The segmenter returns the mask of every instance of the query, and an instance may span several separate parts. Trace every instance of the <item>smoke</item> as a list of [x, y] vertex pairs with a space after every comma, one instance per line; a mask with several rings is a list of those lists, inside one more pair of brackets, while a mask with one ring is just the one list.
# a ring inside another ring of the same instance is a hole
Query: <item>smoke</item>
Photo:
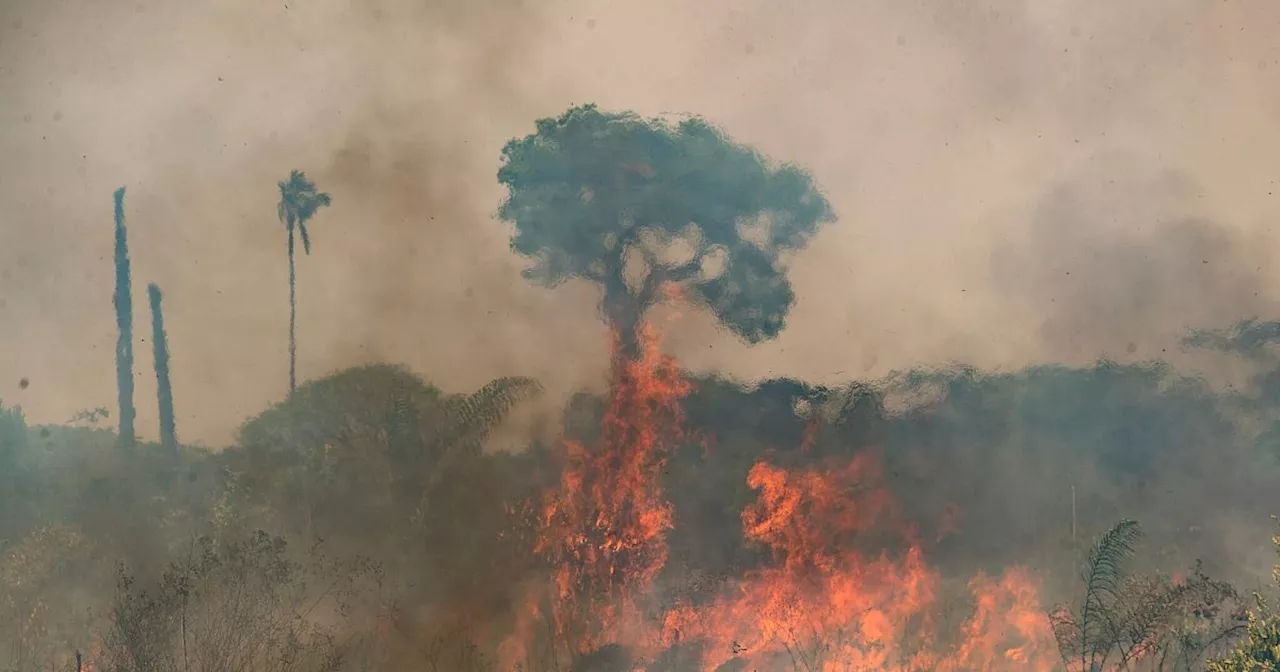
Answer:
[[1120, 169], [1100, 161], [1077, 178], [1067, 180], [1044, 198], [1019, 241], [996, 251], [992, 275], [1014, 301], [1021, 300], [1028, 313], [1042, 316], [1034, 335], [1061, 359], [1079, 362], [1103, 356], [1118, 360], [1179, 358], [1176, 340], [1202, 324], [1228, 324], [1244, 315], [1269, 314], [1275, 302], [1269, 302], [1262, 271], [1264, 260], [1248, 238], [1198, 215], [1196, 183], [1177, 173], [1149, 176]]
[[[1212, 382], [1247, 380], [1249, 361], [1182, 348], [1190, 330], [1223, 328], [1247, 317], [1275, 318], [1280, 297], [1268, 252], [1275, 246], [1280, 48], [1272, 38], [1280, 7], [1269, 1], [1134, 0], [1119, 7], [1041, 0], [615, 2], [599, 0], [234, 0], [216, 3], [9, 0], [0, 11], [0, 398], [34, 423], [64, 423], [80, 410], [114, 406], [110, 193], [124, 185], [135, 287], [163, 286], [178, 429], [183, 440], [225, 446], [241, 423], [284, 397], [288, 381], [285, 234], [275, 215], [276, 181], [300, 168], [334, 199], [311, 223], [314, 252], [298, 259], [299, 371], [303, 380], [372, 361], [402, 363], [448, 392], [472, 391], [497, 376], [532, 375], [548, 388], [541, 407], [522, 407], [493, 443], [523, 448], [530, 432], [549, 434], [572, 392], [605, 385], [609, 353], [595, 288], [579, 282], [548, 290], [527, 283], [495, 211], [503, 195], [495, 177], [503, 142], [533, 131], [533, 121], [586, 101], [648, 115], [702, 114], [739, 141], [810, 170], [840, 217], [787, 263], [798, 301], [779, 340], [749, 348], [690, 306], [667, 326], [667, 346], [712, 392], [689, 402], [728, 448], [682, 454], [687, 481], [668, 489], [679, 513], [698, 512], [671, 547], [710, 566], [738, 560], [745, 475], [755, 459], [795, 447], [806, 428], [785, 385], [748, 394], [715, 376], [752, 380], [785, 376], [828, 385], [910, 369], [951, 394], [896, 408], [849, 444], [885, 443], [893, 486], [921, 494], [907, 505], [927, 523], [961, 501], [961, 541], [938, 552], [959, 567], [1009, 559], [1035, 564], [1056, 549], [1068, 562], [1083, 540], [1053, 546], [1078, 519], [1089, 534], [1131, 514], [1178, 548], [1150, 564], [1198, 552], [1230, 578], [1267, 574], [1263, 511], [1273, 503], [1261, 448], [1273, 418], [1232, 415], [1251, 404], [1157, 369], [1022, 370], [1029, 364], [1159, 360]], [[469, 496], [448, 565], [498, 595], [520, 578], [504, 564], [474, 567], [501, 516], [493, 495], [509, 474], [484, 465], [475, 481], [449, 483]], [[88, 505], [85, 529], [122, 530], [139, 563], [166, 557], [157, 534], [131, 521], [129, 508]], [[142, 439], [158, 436], [154, 376], [140, 359], [135, 396]], [[521, 467], [528, 453], [503, 464], [532, 486], [548, 475]], [[355, 508], [348, 516], [371, 538], [383, 530]], [[214, 490], [214, 461], [186, 487]], [[95, 503], [94, 479], [109, 467], [91, 464], [80, 476]], [[106, 463], [115, 458], [95, 447], [73, 459]], [[505, 594], [484, 608], [510, 616]], [[136, 317], [139, 352], [151, 348]], [[970, 380], [951, 364], [977, 366]]]
[[[299, 260], [300, 364], [304, 378], [365, 361], [403, 361], [452, 388], [476, 387], [496, 375], [522, 371], [558, 380], [546, 353], [577, 338], [588, 357], [598, 339], [586, 307], [578, 321], [551, 318], [566, 311], [561, 297], [528, 289], [506, 247], [504, 228], [493, 222], [496, 156], [502, 140], [532, 116], [518, 73], [522, 53], [533, 47], [544, 18], [515, 2], [387, 3], [319, 2], [178, 7], [165, 3], [105, 3], [80, 10], [37, 3], [6, 6], [6, 95], [3, 132], [9, 177], [3, 180], [5, 297], [3, 377], [34, 381], [25, 394], [5, 387], [5, 401], [22, 403], [33, 420], [59, 422], [80, 408], [109, 404], [110, 372], [97, 361], [112, 331], [102, 292], [111, 271], [101, 252], [111, 185], [129, 186], [128, 216], [138, 282], [156, 281], [167, 288], [175, 386], [185, 400], [178, 422], [187, 438], [224, 443], [241, 421], [283, 395], [286, 291], [284, 234], [274, 215], [275, 182], [300, 167], [335, 197], [335, 205], [314, 222], [316, 254]], [[154, 404], [141, 404], [142, 434], [155, 424]], [[155, 398], [146, 376], [139, 375], [138, 399]]]
[[[1264, 3], [1142, 2], [1124, 9], [1083, 9], [1066, 2], [794, 3], [439, 2], [306, 0], [190, 6], [143, 2], [7, 3], [2, 13], [0, 139], [7, 158], [0, 190], [6, 218], [0, 229], [4, 292], [0, 389], [35, 421], [61, 421], [78, 409], [110, 403], [109, 192], [126, 184], [136, 276], [166, 286], [181, 430], [190, 438], [221, 444], [244, 418], [283, 394], [286, 307], [283, 233], [274, 219], [275, 181], [301, 167], [335, 200], [315, 221], [316, 252], [299, 263], [300, 368], [305, 378], [372, 359], [402, 361], [449, 389], [473, 388], [497, 374], [530, 373], [561, 392], [603, 380], [604, 348], [590, 287], [528, 288], [492, 214], [501, 196], [493, 176], [503, 140], [530, 131], [532, 120], [587, 100], [649, 114], [699, 112], [775, 157], [809, 166], [842, 217], [790, 263], [800, 302], [782, 339], [750, 350], [690, 311], [673, 334], [674, 349], [694, 367], [750, 377], [785, 374], [830, 381], [952, 360], [1007, 367], [1033, 362], [1165, 354], [1184, 328], [1265, 312], [1275, 301], [1265, 259], [1273, 180], [1264, 163], [1280, 142], [1270, 118], [1278, 56], [1265, 31], [1280, 11]], [[154, 408], [139, 406], [142, 434], [154, 433]], [[139, 376], [138, 399], [152, 398], [148, 376]]]

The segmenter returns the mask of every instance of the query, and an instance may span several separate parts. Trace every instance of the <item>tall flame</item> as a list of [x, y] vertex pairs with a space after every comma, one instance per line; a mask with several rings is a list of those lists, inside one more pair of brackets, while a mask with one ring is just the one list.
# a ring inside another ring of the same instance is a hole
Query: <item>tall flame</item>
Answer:
[[[655, 329], [647, 323], [638, 330], [639, 358], [616, 357], [610, 398], [598, 444], [590, 449], [576, 442], [566, 442], [565, 461], [559, 484], [543, 496], [536, 552], [553, 562], [554, 571], [550, 613], [558, 639], [574, 653], [583, 654], [617, 638], [619, 631], [639, 632], [646, 612], [643, 603], [668, 557], [666, 534], [673, 524], [673, 510], [663, 495], [660, 478], [671, 441], [678, 434], [682, 416], [679, 401], [690, 391], [674, 360], [660, 353]], [[528, 620], [542, 615], [542, 609], [532, 605], [519, 628], [528, 629]], [[614, 352], [620, 352], [620, 339], [614, 334]]]
[[977, 605], [972, 617], [963, 625], [961, 643], [939, 655], [934, 615], [941, 578], [926, 566], [923, 552], [909, 524], [898, 529], [903, 550], [895, 555], [885, 551], [871, 557], [849, 550], [858, 537], [894, 528], [896, 513], [889, 492], [880, 485], [881, 467], [873, 453], [862, 453], [843, 467], [786, 471], [761, 462], [752, 469], [747, 483], [759, 492], [758, 500], [743, 512], [744, 535], [771, 550], [772, 565], [748, 573], [728, 596], [709, 606], [686, 606], [668, 613], [665, 624], [669, 641], [699, 641], [703, 643], [702, 669], [711, 670], [735, 658], [771, 668], [786, 666], [809, 670], [1050, 670], [1056, 662], [1051, 631], [1032, 584], [1022, 570], [1010, 570], [999, 582], [980, 576], [969, 584]]
[[[650, 660], [664, 652], [678, 651], [683, 665], [711, 671], [736, 662], [760, 669], [837, 670], [1052, 670], [1057, 661], [1052, 632], [1030, 575], [1017, 567], [996, 578], [980, 575], [968, 583], [974, 606], [970, 617], [943, 644], [937, 617], [942, 577], [928, 566], [912, 525], [903, 523], [889, 491], [882, 483], [882, 466], [874, 452], [864, 452], [844, 463], [790, 471], [761, 461], [750, 470], [748, 484], [758, 496], [741, 514], [744, 538], [768, 552], [769, 562], [732, 580], [710, 602], [663, 604], [656, 582], [668, 559], [667, 534], [674, 524], [673, 509], [664, 496], [660, 476], [673, 440], [680, 436], [680, 402], [690, 389], [672, 358], [660, 354], [656, 330], [646, 325], [640, 332], [640, 356], [630, 359], [616, 357], [612, 393], [599, 442], [591, 448], [568, 442], [561, 480], [541, 498], [537, 552], [551, 563], [551, 582], [533, 591], [502, 651], [503, 669], [518, 669], [543, 621], [555, 635], [551, 650], [578, 657], [612, 643], [623, 646], [638, 660]], [[941, 534], [955, 534], [959, 511], [947, 508]], [[869, 554], [855, 550], [870, 545], [883, 549]]]

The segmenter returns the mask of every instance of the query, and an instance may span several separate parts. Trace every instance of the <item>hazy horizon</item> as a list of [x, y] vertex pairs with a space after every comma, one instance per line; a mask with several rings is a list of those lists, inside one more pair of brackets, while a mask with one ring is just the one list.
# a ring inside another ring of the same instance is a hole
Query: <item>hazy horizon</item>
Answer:
[[534, 121], [585, 101], [648, 115], [697, 113], [769, 155], [810, 169], [840, 217], [789, 265], [799, 301], [780, 340], [750, 349], [694, 313], [675, 324], [668, 345], [688, 366], [747, 378], [789, 375], [829, 383], [956, 361], [1005, 369], [1032, 363], [1173, 358], [1214, 376], [1216, 363], [1192, 362], [1176, 350], [1184, 331], [1279, 313], [1267, 248], [1276, 243], [1277, 171], [1270, 158], [1280, 153], [1280, 45], [1270, 38], [1280, 21], [1280, 5], [1254, 0], [1229, 3], [1143, 0], [1116, 8], [1054, 0], [973, 2], [657, 2], [397, 0], [190, 3], [15, 0], [0, 7], [0, 213], [0, 401], [23, 406], [31, 423], [63, 422], [79, 409], [115, 405], [111, 192], [124, 185], [133, 270], [140, 435], [157, 435], [143, 287], [154, 280], [164, 289], [180, 439], [224, 445], [241, 422], [285, 396], [288, 311], [284, 230], [275, 219], [276, 181], [303, 169], [335, 202], [313, 220], [314, 250], [298, 263], [299, 375], [303, 380], [369, 361], [401, 362], [449, 391], [470, 390], [499, 375], [533, 375], [555, 392], [602, 383], [607, 353], [591, 287], [534, 288], [521, 278], [505, 224], [493, 218], [503, 193], [495, 178], [503, 142], [532, 131]]

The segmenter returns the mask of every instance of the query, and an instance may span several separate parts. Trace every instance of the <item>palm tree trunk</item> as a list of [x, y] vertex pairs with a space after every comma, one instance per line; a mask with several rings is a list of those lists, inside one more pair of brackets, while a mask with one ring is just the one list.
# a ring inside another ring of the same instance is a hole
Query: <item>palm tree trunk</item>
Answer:
[[289, 294], [290, 314], [289, 343], [289, 391], [291, 396], [296, 389], [296, 296], [295, 251], [294, 222], [291, 216], [288, 225], [288, 244], [289, 278], [290, 296]]
[[152, 283], [147, 287], [152, 315], [152, 337], [157, 387], [160, 437], [162, 446], [168, 451], [176, 453], [178, 449], [170, 372], [170, 358], [162, 309], [162, 292], [157, 284]]
[[132, 312], [130, 264], [123, 204], [125, 190], [123, 186], [114, 192], [115, 218], [115, 240], [114, 257], [116, 280], [113, 302], [116, 314], [118, 333], [116, 349], [116, 365], [119, 411], [119, 443], [125, 447], [133, 447], [136, 441], [134, 400]]

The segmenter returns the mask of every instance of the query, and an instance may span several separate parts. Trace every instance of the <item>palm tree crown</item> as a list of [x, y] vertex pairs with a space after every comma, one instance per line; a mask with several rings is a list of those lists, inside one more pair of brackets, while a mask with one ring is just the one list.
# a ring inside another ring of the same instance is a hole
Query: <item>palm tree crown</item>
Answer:
[[290, 232], [296, 224], [302, 239], [305, 253], [309, 255], [310, 243], [307, 222], [312, 218], [319, 208], [329, 206], [332, 201], [328, 193], [318, 192], [317, 187], [302, 171], [292, 170], [288, 180], [279, 182], [280, 198], [277, 210], [278, 217]]

